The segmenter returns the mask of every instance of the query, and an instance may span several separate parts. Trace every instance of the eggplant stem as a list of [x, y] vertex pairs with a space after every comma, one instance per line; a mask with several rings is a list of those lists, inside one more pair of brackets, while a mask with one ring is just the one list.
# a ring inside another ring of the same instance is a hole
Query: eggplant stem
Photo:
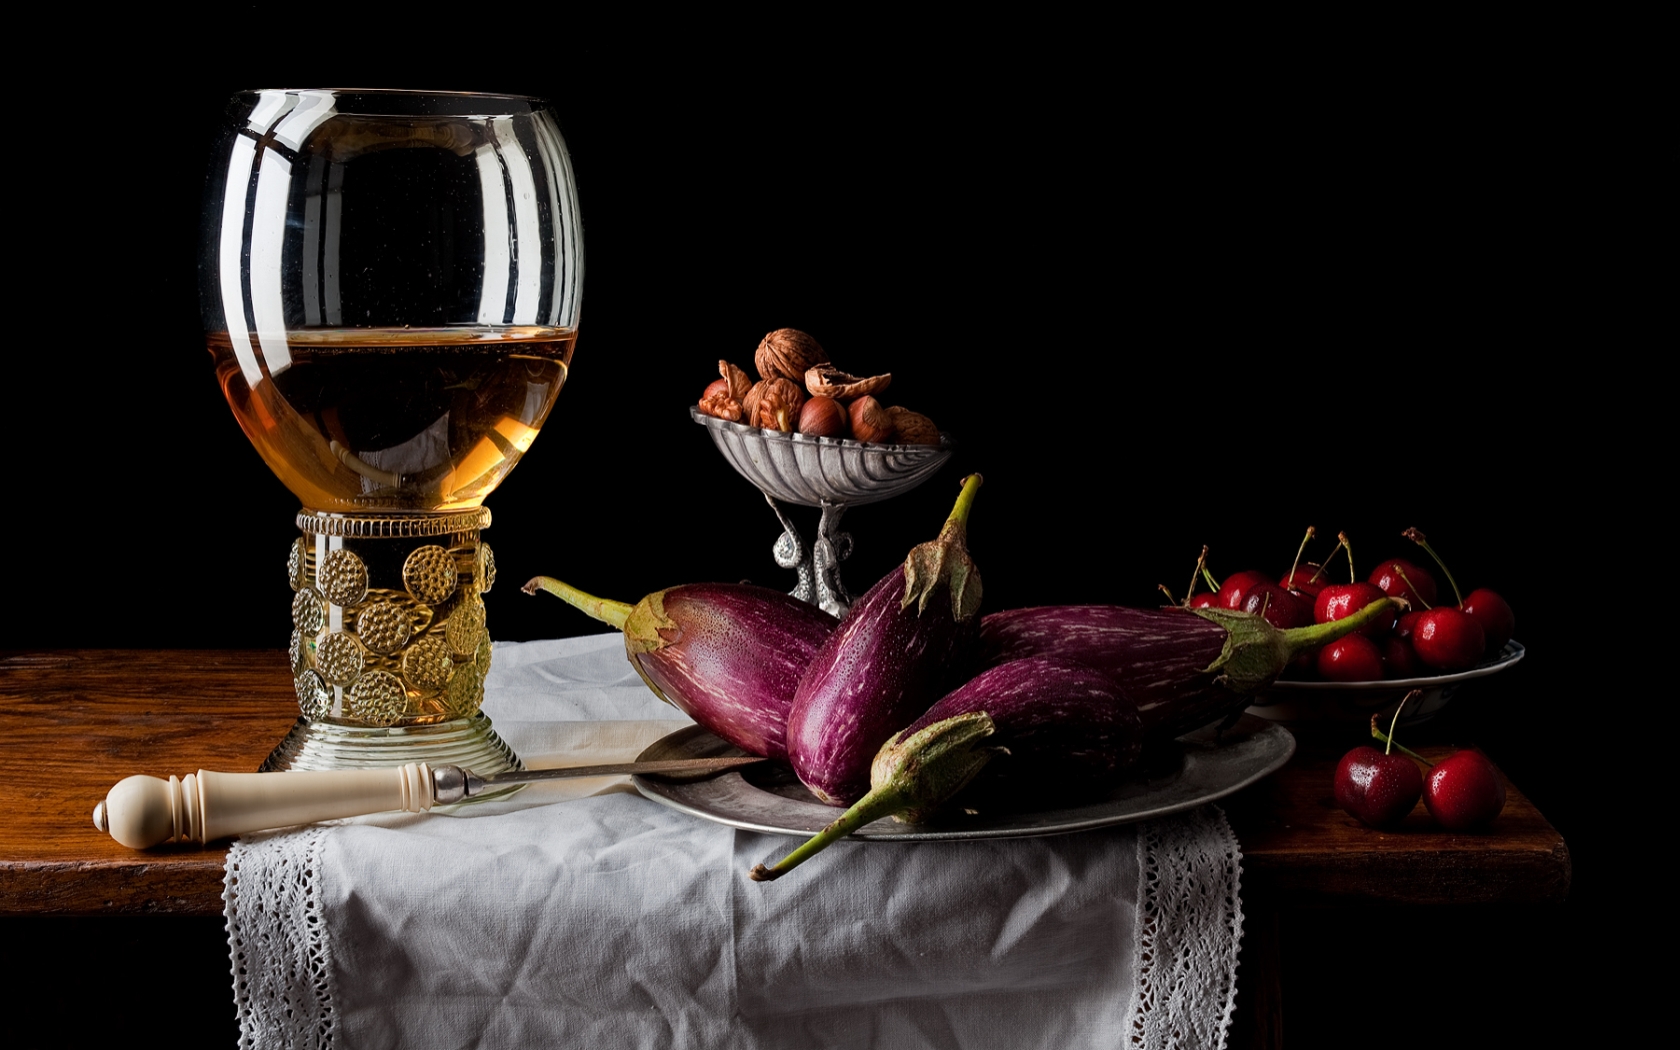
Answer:
[[908, 807], [909, 803], [904, 789], [897, 785], [884, 785], [879, 788], [873, 789], [835, 820], [772, 866], [754, 865], [749, 874], [753, 881], [765, 882], [772, 881], [787, 873], [837, 840], [878, 819], [894, 814]]
[[528, 581], [522, 589], [526, 594], [534, 594], [541, 590], [560, 598], [593, 618], [606, 623], [622, 631], [633, 608], [631, 604], [596, 597], [551, 577], [537, 576]]
[[1327, 644], [1355, 631], [1383, 615], [1393, 616], [1401, 604], [1391, 596], [1374, 601], [1345, 617], [1325, 623], [1287, 629], [1281, 632], [1294, 655], [1305, 650]]
[[960, 494], [941, 532], [940, 540], [954, 539], [960, 543], [966, 543], [966, 524], [983, 478], [979, 473], [969, 475], [963, 479]]

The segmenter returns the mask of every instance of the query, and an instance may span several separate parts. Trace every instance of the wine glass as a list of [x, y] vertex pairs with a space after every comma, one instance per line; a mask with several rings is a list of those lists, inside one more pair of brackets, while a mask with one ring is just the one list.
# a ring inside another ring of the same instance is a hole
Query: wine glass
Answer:
[[574, 180], [563, 140], [547, 105], [533, 98], [444, 92], [276, 89], [241, 92], [228, 105], [208, 176], [200, 272], [204, 326], [220, 385], [239, 423], [268, 466], [303, 504], [288, 561], [294, 627], [289, 656], [301, 717], [263, 769], [339, 768], [420, 761], [465, 765], [484, 773], [521, 767], [479, 708], [491, 654], [481, 595], [495, 583], [495, 558], [479, 534], [492, 520], [482, 503], [530, 447], [566, 379], [576, 336], [582, 278], [582, 242]]

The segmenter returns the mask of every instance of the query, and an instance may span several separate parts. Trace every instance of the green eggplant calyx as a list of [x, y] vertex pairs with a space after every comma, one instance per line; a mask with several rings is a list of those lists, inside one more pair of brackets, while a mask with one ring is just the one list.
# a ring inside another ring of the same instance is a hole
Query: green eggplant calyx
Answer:
[[871, 791], [892, 791], [902, 799], [903, 807], [894, 815], [906, 823], [922, 823], [969, 783], [1001, 749], [980, 747], [978, 743], [996, 732], [992, 719], [983, 712], [969, 712], [931, 724], [906, 739], [897, 733], [880, 749], [871, 765]]
[[1282, 632], [1257, 615], [1236, 610], [1207, 607], [1189, 611], [1226, 629], [1227, 634], [1221, 654], [1203, 673], [1218, 675], [1223, 685], [1240, 695], [1268, 686], [1288, 665], [1291, 654]]
[[1227, 635], [1221, 654], [1203, 672], [1219, 676], [1222, 684], [1240, 695], [1267, 688], [1296, 656], [1303, 652], [1320, 647], [1355, 632], [1368, 623], [1383, 616], [1393, 616], [1398, 606], [1394, 599], [1384, 597], [1341, 619], [1305, 627], [1279, 630], [1257, 615], [1230, 609], [1204, 608], [1189, 611], [1225, 628]]
[[882, 817], [902, 814], [914, 819], [933, 810], [967, 784], [999, 749], [977, 747], [978, 742], [996, 731], [989, 716], [975, 711], [936, 723], [901, 741], [898, 734], [879, 751], [872, 767], [871, 790], [843, 814], [774, 865], [757, 864], [749, 873], [752, 881], [774, 881], [837, 840]]
[[627, 652], [632, 654], [656, 652], [681, 639], [682, 630], [679, 624], [666, 614], [663, 602], [665, 590], [648, 595], [629, 610], [621, 626], [625, 634]]
[[522, 589], [527, 594], [534, 594], [541, 590], [560, 598], [592, 617], [622, 630], [632, 609], [629, 604], [596, 597], [552, 577], [538, 576], [527, 582]]
[[901, 608], [916, 604], [918, 617], [923, 614], [942, 583], [950, 590], [954, 617], [959, 622], [966, 622], [978, 612], [982, 598], [982, 583], [978, 569], [966, 548], [966, 522], [983, 478], [978, 473], [964, 479], [962, 491], [937, 540], [918, 545], [909, 552], [904, 565], [905, 587]]

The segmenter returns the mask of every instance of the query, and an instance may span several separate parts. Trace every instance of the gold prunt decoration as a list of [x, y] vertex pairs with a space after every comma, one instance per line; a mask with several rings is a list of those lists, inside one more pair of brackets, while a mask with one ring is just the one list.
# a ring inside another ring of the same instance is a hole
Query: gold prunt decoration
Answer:
[[477, 715], [491, 652], [481, 595], [494, 584], [495, 560], [478, 533], [490, 523], [490, 512], [482, 508], [445, 514], [354, 516], [302, 511], [297, 520], [303, 534], [288, 551], [287, 571], [293, 590], [293, 632], [288, 652], [300, 708], [307, 719], [344, 726], [386, 729], [427, 726]]

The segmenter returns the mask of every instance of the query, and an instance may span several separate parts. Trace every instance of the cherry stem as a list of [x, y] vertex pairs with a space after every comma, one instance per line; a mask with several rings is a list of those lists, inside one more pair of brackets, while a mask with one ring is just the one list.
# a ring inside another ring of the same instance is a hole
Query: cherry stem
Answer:
[[1315, 528], [1309, 525], [1292, 564], [1289, 574], [1286, 578], [1290, 586], [1294, 587], [1294, 576], [1299, 564], [1307, 542], [1315, 537]]
[[1308, 582], [1316, 582], [1321, 575], [1326, 571], [1330, 560], [1334, 558], [1335, 554], [1345, 546], [1345, 534], [1338, 533], [1338, 544], [1326, 558], [1324, 563], [1318, 566], [1316, 571]]
[[1423, 533], [1414, 526], [1402, 532], [1402, 536], [1423, 548], [1435, 561], [1446, 576], [1452, 586], [1460, 608], [1463, 603], [1463, 596], [1452, 574], [1440, 557], [1428, 543]]
[[1418, 691], [1414, 690], [1405, 696], [1397, 706], [1389, 728], [1389, 739], [1385, 747], [1385, 755], [1390, 753], [1394, 744], [1393, 737], [1398, 718], [1405, 705], [1412, 697], [1417, 695]]
[[[1163, 584], [1158, 584], [1158, 589], [1167, 596], [1169, 605], [1179, 605], [1178, 601], [1167, 586]], [[1193, 578], [1192, 583], [1195, 582]]]
[[1355, 570], [1353, 558], [1351, 551], [1351, 544], [1348, 540], [1344, 532], [1339, 532], [1338, 537], [1341, 548], [1346, 551], [1350, 574], [1350, 582], [1354, 583], [1358, 582], [1357, 574]]
[[[1379, 715], [1373, 714], [1370, 721], [1371, 734], [1375, 738], [1428, 766], [1433, 767], [1434, 763], [1396, 741], [1392, 739], [1393, 723], [1388, 734], [1383, 733], [1378, 724]], [[1403, 699], [1396, 712], [1395, 719], [1397, 720], [1400, 708], [1415, 695], [1422, 691], [1414, 690]], [[1385, 747], [1385, 754], [1390, 752]]]
[[1392, 567], [1401, 578], [1413, 595], [1417, 597], [1418, 601], [1424, 605], [1425, 609], [1432, 609], [1432, 607], [1427, 601], [1423, 599], [1421, 593], [1416, 586], [1412, 583], [1402, 567], [1396, 562]]
[[1207, 575], [1206, 567], [1206, 560], [1208, 552], [1208, 546], [1204, 544], [1201, 549], [1188, 589], [1184, 604], [1187, 608], [1193, 597], [1198, 577]]

